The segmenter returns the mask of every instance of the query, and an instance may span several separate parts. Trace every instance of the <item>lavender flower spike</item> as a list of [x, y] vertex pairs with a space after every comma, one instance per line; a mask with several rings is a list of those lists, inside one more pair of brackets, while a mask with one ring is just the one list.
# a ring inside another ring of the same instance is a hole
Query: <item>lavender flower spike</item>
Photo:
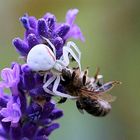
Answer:
[[[20, 18], [20, 22], [21, 22], [25, 30], [23, 40], [18, 37], [13, 40], [13, 45], [18, 53], [24, 58], [25, 64], [19, 64], [15, 62], [12, 64], [11, 68], [4, 68], [1, 72], [1, 77], [2, 81], [0, 81], [0, 140], [49, 140], [49, 135], [56, 129], [60, 127], [59, 123], [53, 122], [63, 116], [63, 111], [57, 108], [56, 104], [53, 100], [51, 95], [44, 91], [43, 87], [44, 83], [44, 75], [34, 71], [28, 66], [27, 62], [27, 58], [29, 53], [32, 48], [39, 44], [47, 45], [47, 47], [50, 47], [46, 39], [47, 38], [54, 45], [54, 49], [56, 52], [56, 59], [59, 60], [63, 55], [63, 47], [66, 45], [69, 38], [79, 39], [84, 40], [84, 38], [79, 27], [74, 23], [78, 12], [77, 8], [72, 10], [69, 10], [66, 16], [66, 20], [63, 24], [62, 22], [58, 23], [56, 18], [52, 13], [47, 13], [41, 18], [37, 19], [33, 16], [29, 16], [26, 14]], [[66, 93], [63, 86], [62, 87], [61, 82], [58, 86], [58, 91], [62, 91]], [[5, 94], [4, 91], [6, 88], [10, 89], [10, 94]], [[54, 74], [48, 73], [47, 78], [46, 76], [46, 81]], [[49, 88], [52, 89], [54, 83], [52, 83]]]
[[[68, 11], [66, 15], [66, 22], [62, 23], [63, 22], [58, 23], [56, 18], [53, 14], [49, 13], [46, 13], [42, 18], [36, 19], [35, 17], [29, 16], [26, 14], [20, 18], [20, 20], [22, 24], [25, 29], [24, 38], [23, 40], [18, 38], [16, 38], [13, 40], [13, 44], [20, 55], [26, 58], [31, 48], [38, 44], [46, 44], [45, 40], [42, 37], [42, 36], [49, 39], [56, 48], [56, 58], [59, 59], [62, 55], [62, 51], [63, 47], [69, 38], [79, 39], [83, 41], [85, 40], [83, 35], [81, 31], [79, 26], [74, 23], [78, 12], [78, 9], [72, 9]], [[59, 41], [58, 39], [59, 37]]]

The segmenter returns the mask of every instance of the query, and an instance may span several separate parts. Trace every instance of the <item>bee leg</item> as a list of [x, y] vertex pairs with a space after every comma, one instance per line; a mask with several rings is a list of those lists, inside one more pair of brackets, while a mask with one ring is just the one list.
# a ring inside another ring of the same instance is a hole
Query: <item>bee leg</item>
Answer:
[[67, 99], [68, 98], [63, 97], [56, 103], [60, 104], [65, 103]]
[[103, 85], [103, 76], [101, 75], [99, 75], [99, 71], [100, 71], [99, 67], [97, 67], [95, 75], [94, 74], [95, 81], [99, 87]]
[[88, 67], [84, 72], [84, 73], [83, 77], [82, 82], [84, 86], [86, 85], [88, 72]]
[[76, 105], [80, 113], [84, 114], [83, 108], [79, 101], [76, 101]]
[[74, 80], [76, 76], [76, 70], [74, 70], [72, 74], [72, 80]]

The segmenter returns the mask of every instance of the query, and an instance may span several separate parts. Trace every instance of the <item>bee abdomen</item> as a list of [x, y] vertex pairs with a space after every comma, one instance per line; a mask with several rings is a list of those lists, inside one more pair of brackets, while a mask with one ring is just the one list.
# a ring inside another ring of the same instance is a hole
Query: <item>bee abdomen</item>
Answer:
[[84, 110], [90, 114], [94, 116], [99, 116], [97, 117], [101, 116], [105, 116], [109, 113], [111, 109], [111, 105], [106, 101], [102, 100], [89, 100], [87, 97], [87, 99], [82, 101], [83, 107]]

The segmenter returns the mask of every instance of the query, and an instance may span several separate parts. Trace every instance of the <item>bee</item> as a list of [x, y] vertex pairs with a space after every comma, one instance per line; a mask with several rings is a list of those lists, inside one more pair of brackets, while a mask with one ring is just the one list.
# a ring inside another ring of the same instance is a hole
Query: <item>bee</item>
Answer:
[[[115, 101], [116, 97], [106, 93], [107, 92], [113, 88], [116, 85], [120, 84], [122, 82], [116, 81], [114, 81], [108, 82], [104, 84], [103, 81], [103, 76], [98, 74], [99, 72], [99, 68], [96, 72], [95, 76], [93, 77], [88, 77], [88, 69], [80, 72], [79, 68], [74, 68], [73, 70], [63, 69], [62, 72], [63, 81], [61, 81], [61, 83], [68, 94], [72, 96], [77, 96], [76, 101], [76, 105], [78, 109], [81, 113], [84, 113], [83, 109], [84, 110], [88, 113], [94, 116], [105, 116], [110, 112], [111, 108], [111, 102]], [[59, 102], [57, 103], [63, 103], [68, 99], [66, 98], [61, 98]]]

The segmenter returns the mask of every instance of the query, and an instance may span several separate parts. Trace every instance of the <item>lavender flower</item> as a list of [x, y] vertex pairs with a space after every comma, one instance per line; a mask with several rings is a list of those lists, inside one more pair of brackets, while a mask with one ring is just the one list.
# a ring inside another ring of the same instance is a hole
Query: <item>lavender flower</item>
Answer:
[[10, 88], [12, 92], [12, 94], [17, 95], [18, 93], [17, 85], [18, 85], [20, 78], [20, 69], [18, 64], [15, 64], [12, 69], [8, 68], [3, 69], [1, 72], [1, 77], [3, 80], [4, 81], [0, 82], [0, 86], [4, 88]]
[[85, 40], [84, 36], [83, 36], [81, 31], [79, 27], [77, 26], [79, 25], [74, 24], [75, 19], [78, 12], [79, 12], [78, 9], [73, 9], [72, 11], [72, 9], [68, 11], [66, 17], [66, 23], [70, 25], [71, 28], [67, 35], [66, 34], [65, 39], [71, 38], [72, 37], [76, 39], [81, 39], [79, 40], [85, 41]]
[[[30, 69], [26, 63], [26, 58], [29, 52], [32, 48], [38, 44], [45, 44], [48, 42], [43, 38], [47, 38], [55, 45], [57, 60], [61, 57], [63, 51], [62, 50], [65, 43], [68, 39], [72, 37], [72, 38], [84, 40], [84, 38], [81, 32], [79, 27], [74, 23], [78, 10], [77, 9], [69, 10], [66, 16], [66, 23], [57, 23], [56, 18], [53, 14], [49, 13], [46, 14], [41, 18], [37, 20], [35, 17], [25, 14], [20, 20], [25, 29], [24, 39], [16, 38], [13, 40], [13, 44], [18, 52], [25, 60], [25, 64], [19, 64], [15, 62], [12, 63], [11, 68], [4, 68], [1, 72], [1, 77], [2, 81], [0, 81], [0, 140], [8, 140], [6, 139], [14, 140], [48, 140], [49, 135], [56, 129], [59, 128], [59, 124], [54, 122], [54, 120], [58, 119], [63, 116], [62, 110], [56, 108], [56, 104], [53, 100], [51, 95], [46, 93], [43, 89], [43, 82], [44, 76], [34, 72]], [[8, 94], [4, 93], [4, 89], [10, 89]], [[63, 89], [62, 85], [58, 87], [60, 91], [65, 89]], [[49, 74], [46, 80], [53, 75]], [[48, 88], [52, 89], [52, 85]]]
[[49, 39], [54, 45], [57, 51], [56, 52], [57, 58], [61, 58], [60, 57], [62, 54], [62, 49], [66, 41], [70, 38], [79, 39], [83, 41], [84, 41], [84, 38], [80, 29], [76, 24], [74, 24], [75, 19], [78, 12], [78, 10], [76, 9], [72, 9], [71, 11], [70, 9], [66, 15], [66, 22], [64, 23], [57, 23], [54, 15], [50, 13], [47, 13], [43, 16], [44, 17], [37, 20], [35, 17], [31, 17], [26, 14], [22, 17], [21, 16], [20, 20], [25, 29], [25, 35], [23, 40], [19, 38], [15, 38], [13, 41], [13, 44], [20, 55], [26, 57], [31, 48], [38, 44], [44, 43], [48, 43], [42, 38], [44, 37]]
[[8, 101], [7, 106], [6, 108], [2, 108], [0, 111], [0, 113], [4, 118], [0, 121], [5, 122], [12, 122], [10, 123], [15, 124], [19, 122], [21, 115], [20, 105], [20, 101], [18, 97], [16, 101], [17, 102], [13, 102], [13, 101], [12, 97], [11, 100]]
[[[51, 102], [51, 98], [49, 95], [47, 96], [42, 87], [43, 81], [43, 77], [39, 75], [32, 72], [26, 64], [22, 65], [16, 64], [18, 63], [13, 63], [11, 68], [6, 68], [2, 70], [1, 74], [3, 81], [0, 82], [0, 118], [3, 129], [5, 133], [4, 138], [9, 138], [12, 140], [21, 140], [22, 138], [27, 139], [37, 139], [41, 138], [48, 139], [48, 137], [51, 133], [54, 130], [59, 127], [59, 124], [55, 123], [53, 123], [53, 120], [60, 118], [63, 114], [63, 112], [55, 107], [55, 104]], [[2, 92], [4, 88], [8, 88], [12, 89], [11, 92], [11, 96], [6, 95]], [[27, 100], [29, 100], [29, 102], [27, 105]], [[32, 131], [29, 130], [31, 129]], [[6, 133], [9, 132], [11, 133]]]

